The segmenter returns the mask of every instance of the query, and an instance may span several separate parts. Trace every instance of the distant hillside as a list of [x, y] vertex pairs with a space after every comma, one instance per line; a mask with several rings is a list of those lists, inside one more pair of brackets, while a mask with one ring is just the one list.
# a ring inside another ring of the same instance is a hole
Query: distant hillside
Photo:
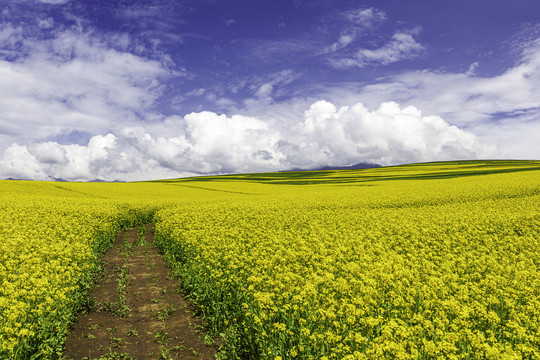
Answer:
[[326, 166], [317, 168], [307, 169], [296, 168], [288, 170], [282, 170], [278, 172], [285, 172], [308, 171], [313, 171], [336, 170], [346, 170], [365, 169], [383, 167], [379, 164], [371, 163], [359, 163], [348, 166]]
[[[118, 183], [122, 183], [126, 181], [117, 180], [111, 181], [110, 181], [98, 179], [92, 179], [94, 180], [84, 181], [71, 181], [74, 182], [98, 182], [107, 183], [111, 182]], [[62, 178], [58, 178], [50, 176], [44, 181], [63, 182], [71, 182]], [[9, 177], [4, 179], [5, 180], [18, 181], [24, 180], [25, 181], [35, 181], [34, 179], [16, 178]]]
[[92, 179], [94, 180], [90, 180], [86, 182], [103, 183], [111, 183], [109, 182], [117, 183], [121, 183], [126, 182], [121, 180], [116, 180], [110, 181], [99, 179]]

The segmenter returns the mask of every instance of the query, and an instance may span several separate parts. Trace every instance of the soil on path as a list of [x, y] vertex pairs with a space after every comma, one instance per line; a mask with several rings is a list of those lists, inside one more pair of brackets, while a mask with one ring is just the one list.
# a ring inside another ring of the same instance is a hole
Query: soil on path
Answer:
[[165, 262], [152, 243], [153, 239], [153, 227], [149, 225], [126, 231], [118, 235], [113, 246], [103, 257], [103, 272], [94, 289], [88, 293], [86, 308], [79, 316], [65, 342], [64, 359], [82, 360], [99, 359], [122, 359], [127, 360], [168, 359], [214, 359], [219, 347], [218, 340], [205, 334], [202, 320], [193, 316], [194, 310], [178, 290], [179, 281], [173, 279]]

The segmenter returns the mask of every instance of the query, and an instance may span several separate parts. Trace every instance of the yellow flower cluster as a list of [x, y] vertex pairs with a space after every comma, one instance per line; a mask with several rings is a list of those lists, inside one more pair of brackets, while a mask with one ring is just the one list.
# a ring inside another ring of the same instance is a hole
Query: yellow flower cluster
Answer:
[[122, 225], [128, 226], [137, 221], [148, 219], [150, 210], [121, 204], [117, 202], [75, 192], [71, 187], [62, 188], [52, 183], [3, 181], [0, 188], [0, 265], [0, 359], [27, 359], [32, 355], [36, 358], [56, 358], [67, 330], [95, 271], [97, 255], [109, 246]]
[[540, 163], [507, 161], [421, 164], [368, 170], [236, 175], [122, 184], [0, 181], [0, 359], [55, 359], [71, 321], [94, 277], [98, 255], [104, 251], [121, 228], [154, 221], [157, 243], [210, 326], [225, 337], [228, 358], [287, 359], [540, 359]]
[[349, 179], [351, 172], [306, 175], [295, 182], [259, 175], [257, 184], [247, 182], [255, 176], [215, 178], [205, 186], [243, 194], [220, 200], [202, 197], [156, 213], [157, 240], [210, 325], [223, 334], [236, 357], [267, 359], [507, 359], [540, 358], [540, 170], [516, 172], [513, 168], [480, 168], [485, 176], [473, 176], [479, 168], [454, 165], [441, 170], [442, 166], [435, 164], [365, 171], [366, 176]]

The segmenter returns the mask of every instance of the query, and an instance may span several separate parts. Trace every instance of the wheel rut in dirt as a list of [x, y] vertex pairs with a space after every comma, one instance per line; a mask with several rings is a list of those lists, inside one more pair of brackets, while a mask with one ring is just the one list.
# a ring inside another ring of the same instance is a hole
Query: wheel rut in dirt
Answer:
[[194, 316], [194, 309], [179, 291], [179, 281], [173, 279], [165, 262], [153, 244], [153, 226], [147, 225], [120, 233], [116, 238], [113, 247], [104, 255], [102, 274], [88, 295], [85, 307], [72, 327], [65, 343], [64, 359], [76, 360], [107, 359], [141, 360], [150, 359], [214, 359], [219, 347], [219, 340], [205, 334], [202, 320]]

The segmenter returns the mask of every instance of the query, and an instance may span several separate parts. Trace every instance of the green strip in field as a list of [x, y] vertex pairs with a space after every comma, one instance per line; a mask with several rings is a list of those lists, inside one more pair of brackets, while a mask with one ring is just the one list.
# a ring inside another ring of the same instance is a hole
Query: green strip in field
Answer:
[[413, 164], [367, 169], [345, 170], [297, 171], [270, 173], [265, 173], [230, 175], [193, 177], [184, 179], [159, 180], [153, 182], [174, 183], [209, 182], [255, 182], [282, 185], [338, 184], [369, 182], [385, 180], [431, 180], [444, 179], [468, 176], [475, 176], [518, 172], [540, 170], [540, 161], [512, 160], [473, 160], [467, 161], [436, 162]]

